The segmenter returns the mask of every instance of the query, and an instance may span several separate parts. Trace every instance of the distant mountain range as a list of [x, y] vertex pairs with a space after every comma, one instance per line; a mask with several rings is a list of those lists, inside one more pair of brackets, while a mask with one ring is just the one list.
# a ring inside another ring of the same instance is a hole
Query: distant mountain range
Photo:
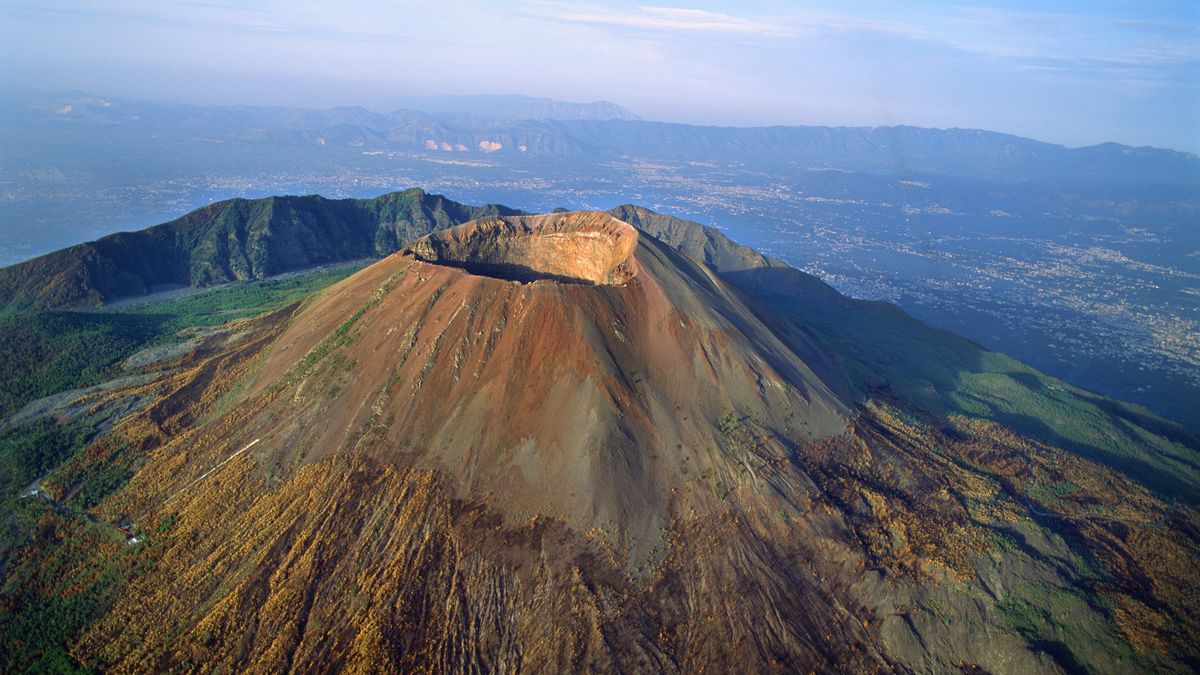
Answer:
[[154, 134], [163, 139], [262, 143], [274, 149], [321, 146], [367, 152], [403, 151], [455, 156], [610, 158], [626, 156], [703, 161], [752, 161], [760, 165], [886, 174], [962, 176], [1000, 181], [1074, 185], [1101, 184], [1163, 184], [1193, 188], [1200, 183], [1200, 157], [1190, 153], [1109, 143], [1073, 149], [1002, 133], [969, 129], [934, 129], [906, 126], [870, 127], [777, 126], [744, 128], [691, 125], [640, 120], [610, 103], [577, 104], [523, 97], [439, 97], [402, 99], [407, 106], [424, 106], [425, 110], [399, 109], [382, 115], [357, 106], [322, 110], [239, 106], [208, 107], [115, 101], [84, 94], [15, 96], [0, 106], [0, 114], [14, 130], [29, 124], [88, 124], [90, 134]]
[[393, 101], [393, 109], [408, 109], [442, 113], [453, 113], [486, 119], [511, 120], [640, 120], [638, 116], [615, 104], [605, 101], [585, 103], [569, 102], [518, 95], [447, 95], [435, 96], [401, 97]]
[[[488, 119], [458, 112], [373, 111], [362, 108], [310, 109], [152, 104], [75, 94], [0, 96], [0, 125], [8, 133], [0, 169], [0, 264], [13, 263], [129, 228], [159, 223], [218, 200], [285, 194], [364, 198], [415, 184], [455, 193], [474, 203], [504, 203], [532, 212], [560, 206], [605, 208], [631, 200], [720, 225], [735, 237], [818, 274], [852, 295], [893, 300], [925, 319], [1096, 390], [1144, 404], [1192, 427], [1198, 390], [1191, 361], [1195, 296], [1188, 288], [1200, 245], [1200, 175], [1195, 154], [1109, 144], [1078, 150], [991, 132], [931, 129], [788, 127], [741, 129], [624, 120]], [[106, 240], [40, 260], [80, 272], [38, 287], [14, 272], [0, 274], [2, 303], [14, 306], [82, 306], [155, 288], [271, 275], [279, 264], [212, 243], [213, 254], [179, 254], [164, 272], [110, 262]], [[347, 216], [356, 257], [376, 255], [374, 232], [388, 230], [373, 217]], [[296, 265], [321, 264], [336, 247], [312, 244]], [[233, 236], [241, 245], [260, 246], [245, 233]], [[278, 213], [266, 239], [275, 248]], [[104, 278], [104, 269], [122, 269], [119, 277]], [[286, 200], [264, 211], [288, 211]], [[69, 261], [87, 250], [94, 259]]]

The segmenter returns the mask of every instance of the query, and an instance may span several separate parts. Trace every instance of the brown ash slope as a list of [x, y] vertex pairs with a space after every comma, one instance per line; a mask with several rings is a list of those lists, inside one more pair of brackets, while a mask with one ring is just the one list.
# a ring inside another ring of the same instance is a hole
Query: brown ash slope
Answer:
[[[992, 422], [915, 404], [894, 372], [865, 389], [845, 346], [810, 328], [849, 305], [817, 282], [791, 285], [786, 305], [751, 298], [702, 263], [710, 244], [688, 227], [660, 220], [670, 244], [606, 213], [485, 218], [425, 237], [298, 305], [245, 323], [238, 346], [211, 354], [161, 384], [157, 401], [118, 424], [106, 446], [88, 449], [79, 462], [101, 462], [119, 446], [139, 467], [127, 485], [92, 511], [100, 521], [129, 520], [148, 540], [133, 552], [128, 590], [84, 629], [69, 649], [82, 665], [105, 670], [398, 671], [853, 671], [944, 672], [978, 667], [993, 672], [1184, 670], [1195, 663], [1200, 623], [1200, 518], [1104, 465]], [[749, 250], [722, 251], [730, 271], [771, 268]], [[41, 566], [87, 579], [89, 566]], [[93, 555], [106, 555], [122, 544], [99, 542]], [[629, 221], [656, 216], [630, 209]]]
[[[785, 453], [797, 439], [832, 436], [844, 431], [851, 403], [844, 382], [829, 384], [755, 316], [738, 295], [710, 271], [607, 214], [588, 212], [482, 220], [432, 235], [345, 281], [299, 312], [265, 358], [250, 391], [253, 396], [282, 381], [296, 382], [290, 403], [261, 420], [261, 427], [275, 431], [257, 451], [287, 463], [295, 449], [306, 448], [310, 459], [343, 452], [361, 452], [440, 470], [461, 480], [464, 498], [491, 497], [508, 515], [554, 514], [583, 530], [598, 526], [613, 528], [619, 543], [647, 551], [670, 520], [672, 491], [685, 469], [732, 480], [744, 467], [722, 455], [718, 420], [733, 411], [751, 419], [755, 434], [769, 438], [772, 452]], [[356, 366], [343, 372], [306, 365], [306, 359], [365, 303], [377, 303], [347, 330], [355, 336], [336, 356]], [[684, 466], [684, 447], [701, 451]]]

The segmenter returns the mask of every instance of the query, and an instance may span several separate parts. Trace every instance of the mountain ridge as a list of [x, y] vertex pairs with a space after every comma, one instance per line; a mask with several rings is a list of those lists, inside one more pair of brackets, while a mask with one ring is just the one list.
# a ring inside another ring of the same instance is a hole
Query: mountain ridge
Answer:
[[[224, 200], [195, 210], [175, 220], [138, 231], [118, 233], [44, 255], [0, 269], [0, 309], [17, 310], [99, 306], [116, 299], [145, 294], [157, 285], [174, 284], [199, 288], [237, 280], [258, 279], [315, 265], [382, 256], [401, 249], [420, 236], [487, 215], [517, 215], [521, 212], [498, 205], [469, 206], [414, 188], [369, 199], [328, 200], [319, 196]], [[730, 240], [715, 229], [632, 205], [619, 205], [608, 212], [726, 273], [763, 267], [786, 268], [786, 263], [765, 256]], [[324, 221], [331, 231], [312, 230], [313, 218], [327, 217], [331, 211], [341, 218]], [[288, 209], [288, 220], [280, 225], [273, 208]], [[271, 224], [278, 229], [291, 227], [297, 232], [279, 231], [263, 236]], [[292, 243], [308, 241], [307, 247]]]
[[0, 305], [11, 309], [96, 306], [120, 297], [144, 295], [157, 286], [169, 285], [202, 287], [239, 280], [259, 279], [311, 266], [385, 255], [420, 235], [485, 215], [518, 212], [496, 205], [469, 207], [414, 188], [368, 200], [330, 200], [317, 196], [225, 200], [202, 207], [175, 220], [138, 231], [118, 233], [0, 269]]
[[956, 128], [941, 129], [910, 126], [784, 126], [734, 127], [623, 119], [520, 119], [479, 116], [467, 108], [445, 113], [402, 109], [383, 114], [352, 106], [325, 110], [239, 106], [184, 106], [114, 101], [86, 95], [26, 95], [10, 103], [5, 112], [15, 123], [40, 125], [93, 124], [93, 131], [151, 127], [159, 134], [177, 139], [213, 137], [267, 143], [280, 147], [339, 147], [373, 151], [427, 152], [480, 157], [637, 157], [735, 161], [756, 160], [798, 166], [802, 169], [829, 169], [882, 174], [963, 176], [1015, 183], [1038, 182], [1056, 185], [1162, 184], [1192, 188], [1200, 182], [1200, 158], [1195, 153], [1107, 142], [1073, 148], [1001, 132]]
[[[1024, 392], [1028, 385], [1016, 382], [1009, 373], [1029, 373], [1018, 377], [1045, 378], [1040, 373], [945, 330], [928, 327], [891, 303], [851, 300], [817, 278], [730, 240], [713, 227], [626, 204], [608, 212], [713, 270], [756, 301], [787, 304], [806, 317], [799, 325], [773, 326], [810, 343], [813, 322], [827, 319], [823, 339], [851, 340], [852, 349], [881, 342], [874, 328], [886, 324], [904, 343], [899, 355], [913, 354], [905, 367], [909, 371], [923, 368], [940, 358], [921, 344], [935, 345], [967, 371], [980, 371], [980, 377], [1001, 377]], [[972, 407], [976, 413], [1062, 445], [1111, 465], [1178, 498], [1193, 500], [1190, 484], [1200, 484], [1200, 465], [1179, 448], [1200, 446], [1195, 434], [1158, 418], [1144, 409], [1071, 387], [1073, 401], [1090, 401], [1081, 409], [1072, 403], [1056, 416], [1046, 417], [1040, 409], [1063, 405], [1044, 393], [1029, 401], [993, 400], [980, 404], [979, 395], [987, 393], [952, 377], [933, 384], [930, 377], [907, 384], [882, 377], [897, 361], [896, 354], [870, 352], [863, 357], [872, 364], [858, 382], [860, 393], [886, 383], [929, 409], [944, 411]], [[111, 269], [112, 260], [170, 260], [148, 247], [127, 245], [139, 232], [105, 238], [121, 253], [103, 257], [84, 244], [0, 270], [0, 304], [9, 313], [40, 309], [94, 307], [123, 294], [109, 295], [130, 286], [93, 284], [91, 280], [122, 280], [118, 270]], [[440, 228], [465, 223], [473, 216], [515, 215], [519, 212], [499, 206], [470, 207], [418, 189], [386, 194], [375, 200], [326, 200], [318, 197], [276, 198], [292, 204], [343, 205], [358, 213], [389, 215], [358, 231], [357, 246], [342, 257], [321, 262], [354, 260], [402, 251], [413, 241]], [[213, 233], [238, 233], [244, 243], [252, 219], [275, 203], [270, 199], [221, 202], [139, 233], [169, 231], [199, 222], [193, 233], [180, 237], [192, 245], [183, 249], [191, 269], [206, 272], [229, 270], [229, 249], [211, 245]], [[258, 238], [262, 248], [248, 257], [261, 261], [279, 260], [282, 254], [271, 243], [293, 241], [299, 237]], [[1165, 444], [1147, 443], [1122, 425], [1135, 429], [1161, 427]], [[1070, 417], [1087, 415], [1102, 429], [1117, 424], [1111, 433], [1082, 432]], [[300, 224], [316, 222], [320, 212], [298, 211], [285, 222]], [[280, 262], [282, 272], [311, 265], [308, 253], [300, 261]], [[1048, 393], [1067, 385], [1047, 378], [1036, 385]], [[385, 245], [376, 249], [377, 241], [368, 231], [383, 232]], [[201, 276], [195, 286], [209, 286], [211, 277]], [[136, 277], [134, 288], [145, 287], [144, 277]], [[216, 277], [218, 283], [237, 277]], [[388, 238], [398, 231], [404, 238]]]
[[144, 377], [116, 382], [75, 405], [117, 412], [107, 428], [34, 483], [39, 492], [20, 503], [30, 542], [12, 560], [0, 592], [0, 634], [17, 636], [0, 660], [12, 669], [39, 662], [48, 643], [62, 663], [99, 670], [254, 669], [285, 671], [611, 670], [648, 672], [807, 670], [984, 671], [1185, 670], [1196, 658], [1200, 456], [1200, 439], [1138, 410], [1071, 387], [880, 303], [860, 302], [696, 223], [626, 204], [609, 212], [495, 213], [429, 234], [315, 292], [203, 331], [177, 351], [125, 360]]
[[479, 118], [494, 118], [504, 120], [596, 119], [603, 120], [611, 119], [634, 120], [641, 118], [619, 105], [607, 101], [579, 102], [562, 101], [548, 98], [519, 95], [441, 95], [437, 96], [414, 96], [397, 99], [390, 105], [394, 109], [413, 109], [431, 112], [445, 112], [466, 115]]

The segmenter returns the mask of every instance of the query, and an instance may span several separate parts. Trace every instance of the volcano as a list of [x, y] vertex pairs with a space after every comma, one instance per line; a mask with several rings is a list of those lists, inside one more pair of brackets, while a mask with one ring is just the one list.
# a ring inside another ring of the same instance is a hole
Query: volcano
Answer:
[[[818, 373], [830, 360], [794, 335], [790, 345], [766, 326], [739, 294], [709, 270], [607, 213], [575, 212], [539, 216], [486, 218], [431, 235], [336, 286], [297, 314], [266, 357], [249, 392], [260, 395], [280, 381], [296, 383], [285, 412], [259, 422], [274, 430], [260, 451], [285, 464], [300, 450], [309, 461], [341, 453], [364, 453], [383, 461], [432, 468], [454, 478], [461, 498], [490, 499], [507, 515], [552, 514], [583, 530], [603, 524], [636, 553], [628, 563], [638, 565], [686, 499], [671, 493], [689, 471], [732, 483], [740, 472], [755, 472], [750, 457], [735, 456], [721, 437], [720, 419], [736, 420], [762, 453], [784, 456], [801, 440], [842, 434], [851, 405], [846, 384]], [[329, 352], [330, 336], [346, 341], [335, 357], [353, 368], [327, 367], [312, 357]]]
[[[90, 668], [120, 670], [545, 672], [986, 671], [1038, 672], [1180, 666], [1200, 623], [1195, 604], [1169, 601], [1195, 592], [1197, 511], [1168, 502], [1130, 475], [1152, 475], [1150, 465], [1106, 463], [980, 416], [947, 409], [934, 382], [960, 398], [986, 358], [1020, 375], [1019, 365], [905, 317], [887, 305], [850, 301], [809, 276], [730, 243], [709, 229], [632, 207], [613, 210], [487, 216], [424, 236], [305, 300], [214, 333], [176, 370], [130, 390], [155, 402], [123, 419], [88, 458], [137, 457], [128, 484], [93, 508], [92, 518], [139, 534], [126, 590], [81, 629], [70, 656]], [[1163, 447], [1187, 459], [1187, 438], [1153, 426]], [[939, 355], [913, 365], [924, 348]]]

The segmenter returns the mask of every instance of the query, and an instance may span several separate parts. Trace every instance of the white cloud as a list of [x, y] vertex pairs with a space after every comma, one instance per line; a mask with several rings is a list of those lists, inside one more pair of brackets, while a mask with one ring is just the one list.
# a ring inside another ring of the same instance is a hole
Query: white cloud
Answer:
[[961, 9], [941, 22], [934, 37], [960, 49], [988, 56], [1039, 59], [1075, 59], [1116, 64], [1163, 65], [1191, 62], [1200, 58], [1200, 26], [1167, 21], [1119, 19], [1082, 13], [1022, 12], [970, 7]]
[[747, 18], [699, 9], [650, 6], [641, 6], [629, 11], [605, 8], [589, 4], [554, 2], [532, 2], [529, 14], [538, 18], [565, 23], [618, 27], [658, 31], [674, 31], [764, 35], [781, 35], [791, 33], [787, 26], [779, 22]]

